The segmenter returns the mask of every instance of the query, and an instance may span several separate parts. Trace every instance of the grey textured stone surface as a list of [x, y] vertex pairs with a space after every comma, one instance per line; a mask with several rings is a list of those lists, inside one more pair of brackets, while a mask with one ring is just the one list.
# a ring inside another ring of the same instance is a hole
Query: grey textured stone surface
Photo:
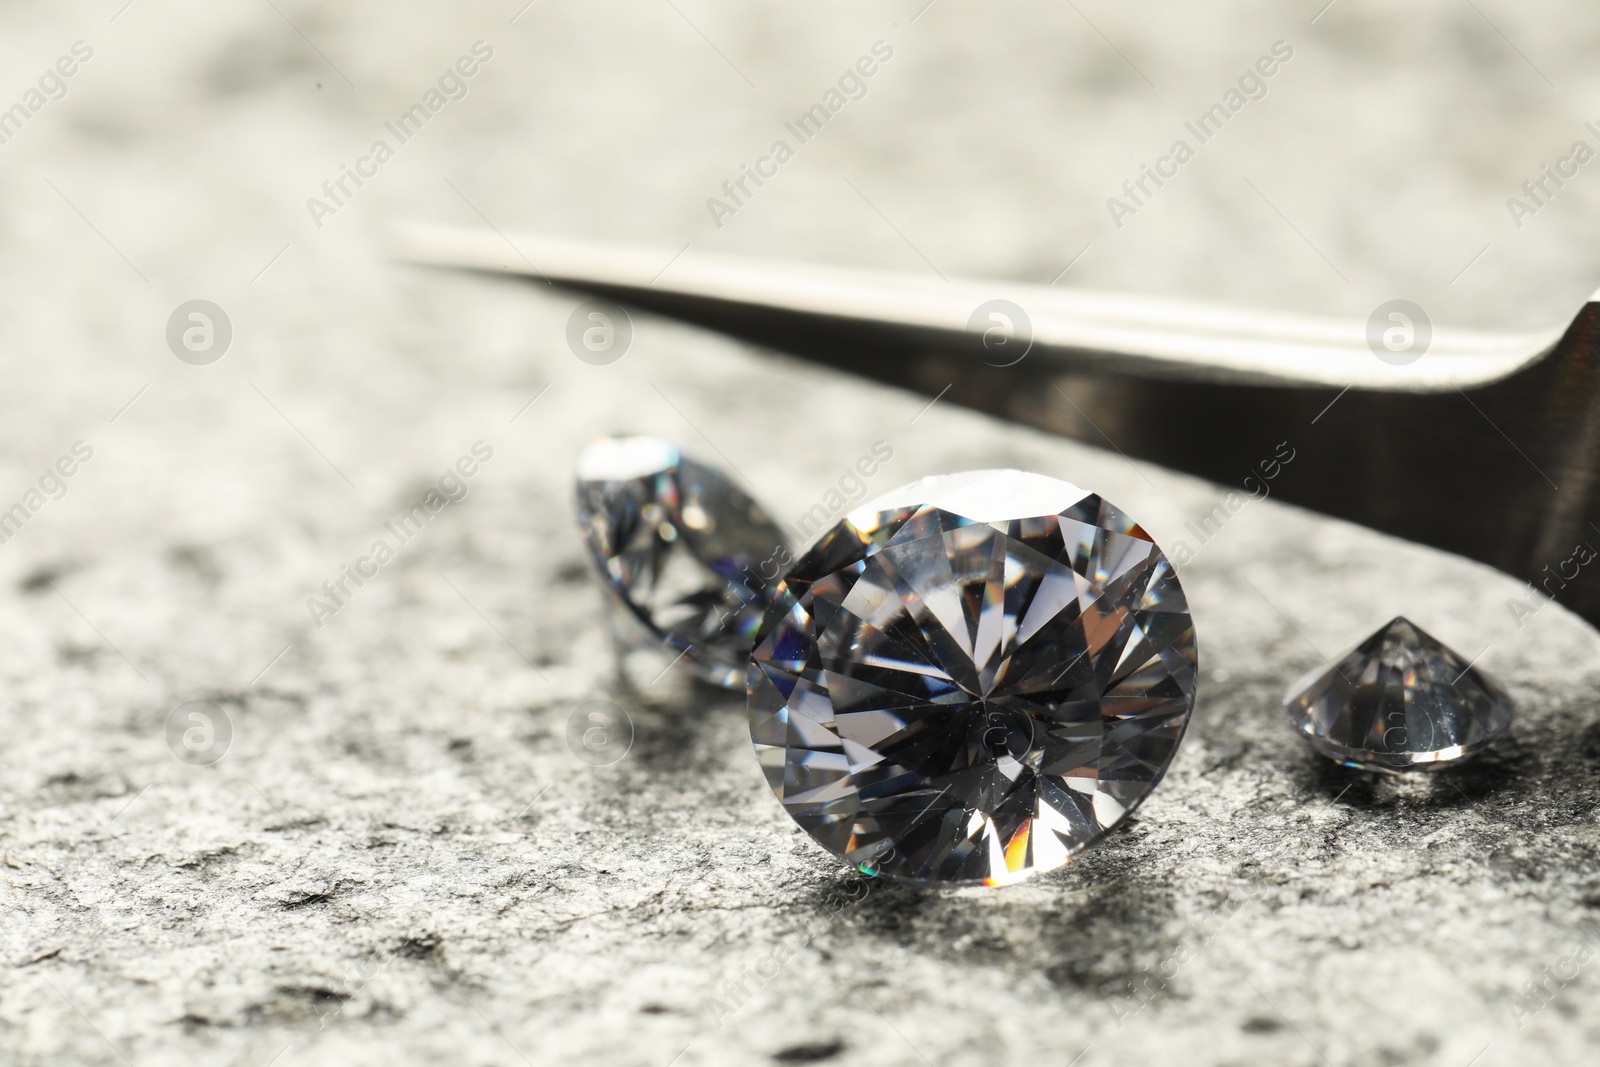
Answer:
[[[866, 884], [802, 838], [767, 792], [750, 755], [739, 700], [667, 676], [651, 686], [618, 683], [568, 513], [568, 469], [584, 439], [620, 428], [675, 436], [709, 460], [725, 452], [782, 519], [804, 510], [880, 437], [896, 450], [874, 488], [941, 470], [1015, 464], [1101, 490], [1172, 547], [1226, 490], [789, 362], [644, 316], [621, 363], [589, 367], [564, 349], [571, 296], [387, 264], [380, 223], [396, 215], [818, 259], [1048, 279], [1089, 244], [1067, 281], [1357, 314], [1401, 292], [1447, 321], [1522, 324], [1571, 311], [1600, 274], [1589, 171], [1518, 231], [1502, 201], [1576, 138], [1600, 87], [1593, 6], [1410, 5], [1283, 4], [873, 7], [535, 3], [472, 3], [403, 14], [386, 5], [136, 3], [16, 4], [0, 13], [0, 105], [7, 106], [79, 38], [95, 55], [0, 151], [0, 509], [11, 507], [79, 439], [94, 455], [0, 550], [0, 905], [0, 1061], [103, 1064], [938, 1063], [1585, 1064], [1600, 1037], [1592, 960], [1520, 1020], [1508, 999], [1596, 942], [1597, 634], [1553, 605], [1517, 628], [1505, 605], [1517, 584], [1478, 566], [1263, 501], [1240, 510], [1183, 571], [1201, 631], [1202, 694], [1191, 737], [1134, 825], [1060, 874], [1007, 890], [928, 893]], [[1511, 742], [1469, 769], [1415, 782], [1376, 782], [1318, 760], [1287, 732], [1276, 703], [1287, 681], [1401, 611], [1502, 678], [1523, 708]], [[1103, 202], [1278, 38], [1297, 46], [1271, 90], [1120, 231]], [[720, 230], [703, 203], [880, 38], [896, 49], [868, 91]], [[479, 439], [495, 452], [453, 503], [319, 628], [305, 605]], [[481, 38], [493, 60], [320, 229], [304, 204]], [[234, 347], [207, 368], [174, 360], [162, 335], [171, 310], [197, 296], [228, 309]], [[615, 766], [587, 767], [565, 745], [568, 715], [595, 696], [627, 709], [636, 740]], [[173, 709], [198, 698], [225, 708], [235, 739], [213, 768], [175, 760], [164, 735]]]

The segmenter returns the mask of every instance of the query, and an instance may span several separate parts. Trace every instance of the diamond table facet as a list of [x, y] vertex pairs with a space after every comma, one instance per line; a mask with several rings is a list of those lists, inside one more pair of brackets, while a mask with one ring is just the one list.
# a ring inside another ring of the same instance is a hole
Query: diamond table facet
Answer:
[[597, 439], [579, 455], [575, 514], [598, 574], [614, 608], [623, 616], [619, 640], [664, 649], [670, 659], [680, 658], [704, 679], [731, 689], [741, 686], [754, 632], [770, 599], [773, 583], [760, 580], [759, 573], [775, 574], [777, 561], [788, 561], [782, 534], [758, 503], [718, 472], [687, 457], [671, 442], [650, 436]]
[[1081, 488], [1046, 476], [1007, 470], [945, 475], [910, 484], [847, 515], [798, 560], [784, 578], [757, 636], [747, 681], [751, 737], [768, 782], [791, 816], [824, 847], [870, 874], [917, 882], [1003, 884], [1060, 866], [1121, 822], [1156, 786], [1177, 750], [1195, 700], [1197, 659], [1193, 622], [1172, 565], [1146, 533], [1115, 507]]
[[1293, 686], [1283, 702], [1293, 727], [1321, 753], [1348, 766], [1381, 771], [1436, 770], [1466, 759], [1506, 732], [1515, 710], [1509, 697], [1495, 681], [1408, 620], [1398, 616], [1330, 666], [1310, 673]]

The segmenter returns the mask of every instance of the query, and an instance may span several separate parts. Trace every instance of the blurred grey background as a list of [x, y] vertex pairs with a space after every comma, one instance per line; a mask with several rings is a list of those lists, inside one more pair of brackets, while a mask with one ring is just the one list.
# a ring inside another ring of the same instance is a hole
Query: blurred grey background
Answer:
[[[993, 464], [1031, 467], [1097, 488], [1169, 539], [1224, 490], [1107, 454], [825, 372], [641, 315], [626, 359], [602, 368], [574, 359], [563, 338], [576, 297], [390, 263], [384, 228], [400, 218], [768, 256], [1085, 285], [1351, 316], [1404, 296], [1453, 326], [1529, 327], [1567, 319], [1600, 280], [1600, 163], [1590, 163], [1518, 227], [1506, 202], [1600, 123], [1600, 11], [1571, 2], [1029, 3], [745, 4], [691, 0], [422, 4], [35, 2], [0, 6], [0, 506], [29, 512], [0, 548], [0, 984], [0, 1058], [17, 1063], [843, 1063], [1591, 1063], [1600, 1017], [1595, 1008], [1595, 632], [1553, 605], [1519, 628], [1505, 606], [1518, 584], [1475, 565], [1266, 502], [1238, 515], [1187, 571], [1206, 666], [1197, 722], [1170, 776], [1133, 825], [1064, 873], [1001, 893], [871, 888], [797, 834], [755, 772], [738, 700], [668, 678], [631, 690], [617, 681], [568, 511], [570, 461], [589, 436], [632, 428], [731, 453], [781, 517], [818, 495], [877, 438], [895, 443], [890, 479]], [[1420, 783], [1374, 783], [1321, 764], [1287, 734], [1275, 702], [1290, 679], [1401, 611], [1501, 676], [1523, 706], [1517, 737], [1474, 769]], [[469, 489], [320, 627], [307, 604], [479, 440], [494, 450]], [[1214, 140], [1119, 228], [1105, 204], [1280, 41], [1294, 54]], [[720, 227], [706, 205], [880, 41], [893, 52], [854, 99]], [[591, 768], [567, 751], [567, 718], [582, 700], [604, 697], [630, 713], [635, 744], [615, 766]], [[233, 327], [226, 355], [203, 367], [177, 360], [165, 336], [174, 308], [196, 298], [220, 305]], [[197, 699], [220, 711], [232, 739], [210, 767], [175, 758], [173, 715]], [[385, 131], [481, 41], [489, 57], [404, 145]], [[307, 207], [382, 137], [396, 152], [328, 215]], [[93, 452], [67, 479], [39, 484], [78, 441]]]

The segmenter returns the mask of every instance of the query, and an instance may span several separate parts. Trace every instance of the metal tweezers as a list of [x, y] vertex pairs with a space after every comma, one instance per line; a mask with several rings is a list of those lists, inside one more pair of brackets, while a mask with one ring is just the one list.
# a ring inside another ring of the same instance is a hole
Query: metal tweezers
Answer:
[[[918, 274], [841, 268], [409, 224], [397, 231], [401, 257], [417, 263], [525, 276], [699, 325], [825, 365], [921, 392], [1240, 488], [1282, 441], [1296, 450], [1271, 487], [1279, 499], [1488, 563], [1600, 625], [1600, 502], [1595, 485], [1600, 448], [1600, 292], [1570, 322], [1525, 335], [1435, 329], [1422, 357], [1400, 366], [1376, 357], [1367, 323], [1243, 311], [1173, 300], [998, 281], [932, 279]], [[1027, 333], [1001, 360], [972, 316], [997, 300], [1013, 311], [996, 320]]]

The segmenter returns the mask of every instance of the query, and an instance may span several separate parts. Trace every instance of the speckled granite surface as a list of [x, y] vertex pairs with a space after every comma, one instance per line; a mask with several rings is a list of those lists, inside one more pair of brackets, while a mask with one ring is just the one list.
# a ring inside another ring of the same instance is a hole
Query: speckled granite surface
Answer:
[[[880, 437], [896, 450], [874, 488], [940, 470], [1014, 464], [1073, 479], [1109, 495], [1169, 545], [1225, 491], [961, 411], [817, 371], [641, 315], [627, 356], [608, 367], [580, 363], [563, 341], [574, 297], [390, 265], [378, 237], [391, 216], [810, 258], [1047, 280], [1089, 246], [1065, 281], [1355, 314], [1402, 293], [1446, 321], [1514, 325], [1561, 317], [1595, 287], [1597, 178], [1585, 170], [1518, 230], [1503, 202], [1600, 116], [1593, 8], [1431, 3], [1394, 11], [1360, 3], [1210, 5], [821, 5], [474, 3], [401, 13], [378, 3], [221, 5], [11, 4], [0, 16], [0, 105], [20, 100], [77, 40], [92, 49], [0, 150], [0, 512], [21, 502], [27, 521], [0, 548], [0, 1060], [25, 1064], [790, 1063], [1584, 1064], [1597, 1043], [1597, 634], [1554, 605], [1516, 626], [1513, 581], [1468, 563], [1263, 501], [1234, 515], [1183, 572], [1200, 626], [1203, 696], [1185, 749], [1133, 825], [1065, 872], [1001, 892], [924, 893], [864, 883], [800, 836], [765, 789], [750, 754], [739, 701], [668, 675], [652, 686], [620, 685], [566, 509], [571, 458], [591, 434], [633, 428], [730, 454], [781, 518], [800, 512]], [[1415, 782], [1376, 782], [1317, 760], [1287, 733], [1275, 703], [1287, 681], [1400, 611], [1499, 675], [1523, 707], [1515, 738], [1472, 768]], [[1279, 39], [1296, 55], [1227, 130], [1119, 231], [1103, 203]], [[864, 93], [719, 230], [704, 203], [880, 39], [894, 49]], [[307, 206], [481, 39], [493, 55], [317, 227]], [[493, 454], [319, 627], [307, 605], [480, 443]], [[227, 356], [205, 367], [178, 361], [163, 336], [174, 307], [199, 297], [223, 306], [234, 330]], [[565, 744], [573, 708], [600, 697], [627, 710], [635, 741], [614, 766], [586, 766]], [[213, 766], [175, 759], [168, 721], [189, 700], [221, 708], [232, 742]]]

